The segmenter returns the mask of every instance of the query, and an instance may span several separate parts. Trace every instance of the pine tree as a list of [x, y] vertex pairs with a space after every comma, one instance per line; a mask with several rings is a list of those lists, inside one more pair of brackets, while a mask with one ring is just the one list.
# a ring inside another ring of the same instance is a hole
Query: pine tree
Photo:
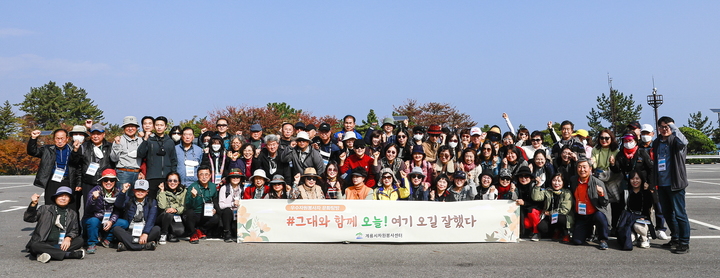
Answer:
[[690, 113], [690, 118], [688, 118], [688, 123], [687, 127], [695, 129], [701, 132], [707, 136], [711, 136], [713, 133], [712, 123], [706, 115], [703, 119], [703, 116], [700, 110], [696, 113]]
[[0, 109], [0, 139], [6, 139], [14, 134], [18, 129], [18, 120], [15, 114], [12, 110], [11, 104], [6, 100], [4, 104]]
[[[613, 89], [610, 97], [604, 94], [596, 98], [598, 103], [596, 108], [592, 108], [589, 115], [585, 117], [589, 120], [588, 124], [591, 128], [590, 134], [594, 135], [602, 130], [607, 129], [613, 130], [618, 135], [626, 130], [625, 128], [628, 123], [639, 120], [642, 108], [642, 105], [635, 105], [632, 94], [627, 96], [623, 93]], [[611, 125], [614, 121], [614, 126]]]
[[19, 104], [15, 104], [19, 109], [25, 113], [36, 122], [37, 128], [48, 130], [59, 128], [63, 123], [67, 125], [75, 125], [83, 122], [87, 119], [92, 119], [96, 122], [103, 120], [103, 111], [99, 109], [88, 96], [85, 90], [76, 86], [69, 82], [64, 84], [62, 88], [58, 87], [55, 82], [50, 82], [41, 87], [31, 88], [30, 92], [25, 95], [25, 100]]

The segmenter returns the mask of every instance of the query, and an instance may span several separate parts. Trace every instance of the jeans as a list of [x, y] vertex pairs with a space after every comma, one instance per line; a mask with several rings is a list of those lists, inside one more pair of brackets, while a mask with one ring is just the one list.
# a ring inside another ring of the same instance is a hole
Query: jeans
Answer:
[[[86, 239], [86, 244], [89, 246], [98, 244], [98, 238], [101, 231], [106, 232], [101, 228], [103, 227], [102, 220], [96, 217], [90, 217], [82, 220], [82, 225]], [[122, 227], [123, 229], [127, 229], [129, 224], [126, 220], [122, 219], [118, 219], [111, 227], [107, 232], [105, 239], [112, 242], [114, 239], [113, 228], [117, 226], [118, 227]]]
[[129, 184], [134, 185], [135, 182], [138, 178], [139, 172], [129, 172], [120, 170], [116, 170], [117, 174], [118, 182], [116, 183], [116, 187], [120, 190], [122, 190], [122, 185], [126, 183], [131, 183]]
[[659, 186], [658, 190], [660, 201], [666, 221], [671, 232], [671, 239], [679, 241], [680, 244], [688, 245], [690, 238], [690, 227], [688, 217], [686, 212], [685, 195], [685, 190], [673, 191], [671, 190], [670, 186]]

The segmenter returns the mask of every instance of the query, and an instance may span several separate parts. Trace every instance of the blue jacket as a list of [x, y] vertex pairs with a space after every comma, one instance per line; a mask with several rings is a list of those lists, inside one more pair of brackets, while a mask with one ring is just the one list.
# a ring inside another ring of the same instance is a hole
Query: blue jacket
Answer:
[[[145, 198], [145, 203], [143, 207], [143, 212], [145, 223], [143, 230], [143, 234], [149, 234], [151, 230], [155, 225], [156, 218], [157, 214], [157, 201], [153, 199]], [[126, 194], [119, 193], [116, 199], [115, 206], [117, 208], [124, 209], [124, 213], [123, 218], [131, 224], [137, 209], [137, 206], [135, 202], [135, 197], [126, 197]]]
[[186, 152], [185, 150], [182, 143], [175, 146], [175, 152], [177, 156], [177, 166], [176, 171], [179, 173], [180, 177], [181, 184], [187, 186], [198, 180], [196, 176], [186, 176], [185, 161], [187, 160], [196, 161], [198, 165], [194, 167], [195, 173], [202, 160], [204, 152], [200, 147], [196, 145], [191, 143], [191, 147]]

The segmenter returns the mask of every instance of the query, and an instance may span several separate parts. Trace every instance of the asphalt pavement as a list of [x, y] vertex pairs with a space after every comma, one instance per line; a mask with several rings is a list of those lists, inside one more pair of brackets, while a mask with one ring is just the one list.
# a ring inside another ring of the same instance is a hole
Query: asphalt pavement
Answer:
[[593, 242], [586, 246], [573, 246], [550, 241], [510, 243], [424, 244], [347, 244], [227, 243], [217, 240], [202, 240], [200, 244], [192, 245], [185, 241], [160, 246], [156, 251], [128, 252], [117, 253], [114, 249], [99, 248], [96, 254], [86, 256], [84, 260], [51, 261], [47, 265], [31, 260], [27, 253], [22, 252], [35, 225], [21, 220], [32, 193], [42, 193], [41, 189], [31, 186], [33, 176], [0, 176], [0, 277], [68, 277], [80, 275], [108, 276], [113, 275], [148, 277], [183, 277], [202, 275], [209, 277], [313, 277], [410, 276], [423, 277], [462, 276], [495, 277], [499, 276], [548, 277], [554, 276], [581, 277], [718, 277], [716, 267], [720, 261], [720, 218], [717, 213], [720, 203], [720, 164], [707, 165], [687, 165], [690, 182], [687, 192], [687, 206], [692, 232], [689, 254], [677, 255], [659, 246], [668, 240], [652, 240], [650, 249], [636, 248], [632, 251], [619, 251], [616, 241], [611, 239], [609, 250], [600, 251]]

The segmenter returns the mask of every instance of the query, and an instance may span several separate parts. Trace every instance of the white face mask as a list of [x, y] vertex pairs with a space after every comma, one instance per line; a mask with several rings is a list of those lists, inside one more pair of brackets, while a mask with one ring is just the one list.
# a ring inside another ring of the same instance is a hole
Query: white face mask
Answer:
[[582, 142], [583, 146], [586, 146], [587, 144], [587, 140], [583, 139]]
[[177, 142], [181, 139], [181, 135], [180, 135], [175, 134], [171, 136], [172, 140], [176, 142]]
[[642, 135], [641, 138], [643, 142], [650, 142], [652, 140], [652, 136], [648, 135]]
[[418, 141], [422, 140], [423, 136], [422, 134], [417, 134], [412, 137], [417, 141]]
[[626, 142], [623, 144], [624, 148], [629, 149], [635, 148], [636, 144], [633, 140], [633, 142]]
[[458, 144], [457, 142], [449, 142], [449, 146], [452, 148], [456, 148]]
[[214, 151], [216, 152], [220, 150], [221, 146], [219, 145], [212, 145], [213, 152]]
[[73, 139], [74, 141], [78, 141], [83, 142], [85, 139], [86, 138], [82, 135], [73, 135]]

